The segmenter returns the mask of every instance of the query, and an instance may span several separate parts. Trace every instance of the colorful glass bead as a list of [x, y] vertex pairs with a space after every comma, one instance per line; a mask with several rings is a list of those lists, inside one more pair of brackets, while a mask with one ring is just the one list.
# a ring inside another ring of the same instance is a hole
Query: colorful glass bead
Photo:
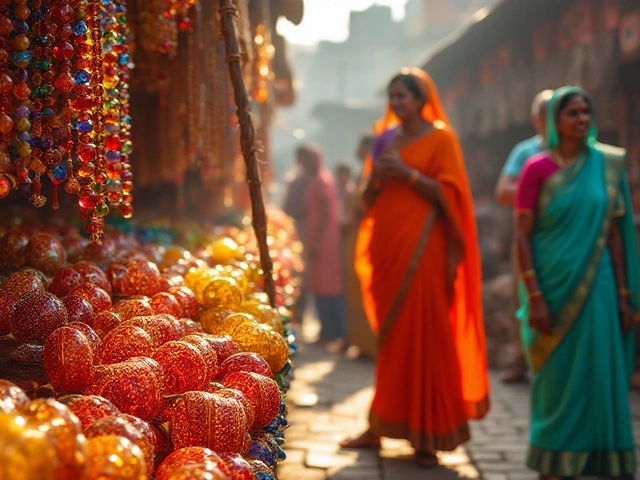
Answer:
[[72, 289], [69, 294], [77, 295], [85, 299], [91, 304], [95, 314], [97, 314], [112, 307], [112, 304], [110, 295], [102, 289], [94, 284], [83, 282]]
[[150, 297], [160, 292], [160, 273], [156, 265], [150, 262], [138, 261], [130, 263], [127, 267], [128, 269], [121, 285], [122, 293], [126, 295], [145, 295]]
[[213, 242], [207, 249], [213, 262], [219, 264], [226, 264], [232, 261], [239, 259], [239, 247], [237, 243], [230, 238], [222, 238]]
[[267, 377], [251, 372], [239, 372], [227, 376], [222, 381], [223, 385], [228, 388], [236, 389], [242, 392], [245, 397], [255, 405], [255, 420], [252, 428], [262, 428], [270, 424], [278, 413], [280, 406], [281, 394], [275, 381]]
[[14, 308], [18, 298], [14, 293], [8, 290], [0, 290], [0, 336], [6, 335], [10, 333], [10, 317], [12, 316]]
[[89, 439], [101, 436], [114, 435], [126, 438], [132, 443], [140, 448], [146, 463], [148, 473], [153, 473], [153, 467], [154, 447], [149, 437], [138, 427], [129, 422], [126, 418], [118, 415], [114, 415], [97, 420], [84, 431], [85, 436]]
[[72, 289], [81, 283], [82, 278], [79, 272], [72, 268], [68, 267], [62, 267], [56, 272], [50, 285], [49, 286], [49, 291], [60, 298], [62, 298], [69, 294]]
[[218, 367], [217, 354], [215, 350], [205, 337], [200, 335], [190, 334], [181, 338], [180, 341], [192, 344], [198, 349], [204, 360], [206, 365], [206, 370], [205, 385], [219, 376]]
[[25, 258], [25, 249], [29, 239], [28, 235], [24, 232], [17, 230], [13, 230], [6, 233], [0, 240], [0, 267], [7, 270], [20, 268], [20, 267], [24, 266]]
[[142, 329], [134, 325], [121, 324], [104, 337], [96, 353], [95, 360], [95, 364], [115, 364], [134, 357], [149, 357], [153, 354], [154, 346], [153, 341], [149, 334]]
[[14, 413], [6, 413], [0, 412], [0, 453], [0, 478], [16, 480], [29, 480], [33, 479], [46, 480], [57, 480], [53, 466], [57, 462], [55, 449], [49, 443], [45, 433], [25, 424], [25, 418]]
[[230, 477], [231, 480], [255, 480], [255, 474], [254, 474], [250, 464], [239, 454], [226, 453], [221, 455], [222, 458], [231, 474]]
[[59, 392], [80, 392], [89, 385], [93, 377], [93, 354], [91, 345], [85, 335], [80, 331], [70, 327], [60, 327], [49, 336], [45, 345], [44, 360], [47, 375], [53, 387]]
[[238, 310], [243, 302], [243, 294], [235, 279], [227, 277], [219, 277], [211, 280], [203, 291], [203, 303], [205, 308], [226, 308]]
[[261, 461], [257, 460], [250, 460], [248, 461], [256, 477], [256, 480], [277, 480], [277, 476], [275, 474], [266, 464]]
[[26, 420], [29, 425], [45, 433], [48, 442], [54, 447], [58, 463], [55, 468], [55, 478], [83, 478], [87, 465], [87, 450], [86, 439], [82, 434], [81, 423], [66, 406], [52, 399], [36, 399], [31, 402], [24, 414]]
[[156, 471], [155, 480], [168, 480], [175, 471], [184, 466], [191, 465], [212, 464], [217, 467], [224, 464], [220, 456], [209, 449], [204, 447], [186, 447], [177, 449], [164, 459]]
[[0, 379], [0, 412], [4, 413], [19, 412], [27, 408], [30, 401], [28, 397], [23, 390], [8, 380]]
[[150, 316], [154, 314], [149, 297], [141, 297], [141, 298], [121, 300], [117, 302], [113, 309], [123, 321], [125, 321], [135, 317], [141, 317]]
[[155, 360], [162, 366], [165, 373], [164, 382], [164, 390], [166, 394], [178, 394], [193, 390], [198, 390], [204, 387], [206, 379], [206, 364], [200, 352], [196, 346], [185, 342], [177, 341], [172, 341], [166, 343], [156, 350], [152, 357]]
[[107, 334], [116, 328], [121, 322], [120, 317], [115, 313], [109, 310], [105, 310], [94, 315], [93, 320], [93, 328], [100, 338], [104, 338]]
[[43, 290], [35, 290], [21, 296], [16, 303], [13, 314], [10, 318], [10, 324], [11, 332], [15, 338], [21, 341], [29, 343], [44, 343], [50, 334], [58, 328], [65, 326], [68, 322], [67, 313], [63, 303], [54, 295]]
[[279, 447], [273, 436], [266, 433], [259, 432], [252, 435], [252, 444], [249, 450], [246, 454], [246, 458], [258, 460], [264, 462], [268, 466], [273, 469], [276, 465], [278, 461], [278, 457]]
[[67, 311], [69, 322], [81, 322], [91, 326], [93, 325], [93, 321], [94, 313], [91, 304], [83, 298], [76, 295], [68, 295], [62, 299], [64, 305]]
[[48, 274], [52, 274], [62, 267], [66, 259], [66, 253], [59, 239], [52, 235], [45, 233], [41, 233], [30, 238], [28, 243], [25, 248], [25, 260], [27, 265]]
[[123, 437], [111, 435], [112, 436], [100, 436], [89, 439], [88, 444], [89, 459], [87, 471], [87, 478], [111, 480], [148, 480], [145, 458], [141, 450], [127, 439]]
[[44, 283], [39, 275], [33, 270], [22, 270], [9, 275], [5, 281], [0, 284], [0, 289], [10, 291], [20, 297], [23, 295], [39, 290], [44, 290]]
[[151, 304], [154, 314], [169, 314], [177, 318], [182, 318], [182, 310], [180, 304], [174, 295], [164, 292], [159, 292], [151, 298]]
[[253, 372], [273, 379], [273, 374], [269, 365], [264, 359], [255, 353], [247, 352], [240, 352], [226, 359], [220, 366], [219, 376], [223, 378], [230, 374], [238, 372]]
[[96, 367], [95, 379], [94, 384], [86, 389], [85, 393], [91, 395], [99, 395], [109, 400], [123, 413], [127, 413], [145, 420], [151, 420], [163, 410], [164, 403], [161, 391], [161, 385], [152, 367], [147, 362], [131, 360], [117, 364]]
[[85, 430], [95, 422], [103, 418], [112, 416], [120, 413], [119, 409], [109, 401], [102, 397], [93, 395], [87, 396], [78, 396], [67, 403], [67, 407], [77, 416], [81, 424], [83, 430]]

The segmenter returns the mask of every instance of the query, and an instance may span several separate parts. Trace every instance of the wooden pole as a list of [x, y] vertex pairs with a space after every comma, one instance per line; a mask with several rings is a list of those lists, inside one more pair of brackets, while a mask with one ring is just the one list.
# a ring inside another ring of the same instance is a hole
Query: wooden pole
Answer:
[[237, 9], [231, 0], [220, 0], [219, 10], [223, 37], [224, 39], [230, 78], [233, 88], [240, 128], [240, 139], [242, 152], [246, 168], [246, 177], [250, 194], [252, 210], [252, 223], [259, 247], [260, 257], [264, 278], [264, 288], [269, 298], [271, 305], [275, 308], [275, 286], [272, 274], [273, 266], [267, 242], [267, 219], [265, 207], [262, 195], [260, 173], [258, 166], [257, 151], [255, 136], [255, 130], [250, 107], [249, 98], [244, 81], [242, 70], [238, 36], [234, 20], [238, 13]]

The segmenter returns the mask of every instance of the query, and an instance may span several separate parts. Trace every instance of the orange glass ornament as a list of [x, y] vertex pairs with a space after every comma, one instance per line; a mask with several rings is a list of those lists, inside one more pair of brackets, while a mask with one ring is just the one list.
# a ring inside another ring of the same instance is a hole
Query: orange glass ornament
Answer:
[[134, 325], [123, 323], [117, 327], [105, 336], [95, 355], [95, 360], [96, 364], [112, 364], [119, 363], [127, 359], [135, 357], [149, 357], [153, 354], [154, 346], [153, 341], [149, 334], [142, 329]]
[[88, 442], [89, 462], [87, 470], [87, 478], [110, 480], [148, 480], [146, 465], [143, 453], [139, 448], [124, 437], [111, 435], [109, 436], [100, 436], [89, 439]]
[[67, 327], [61, 327], [56, 330], [48, 337], [44, 351], [44, 362], [47, 375], [54, 389], [59, 392], [80, 392], [89, 385], [93, 377], [93, 354], [91, 345], [85, 335], [75, 328]]
[[8, 380], [0, 379], [0, 412], [3, 413], [20, 412], [27, 408], [29, 404], [29, 399], [23, 390]]
[[203, 291], [203, 302], [205, 308], [226, 308], [238, 310], [243, 301], [243, 293], [237, 283], [233, 278], [225, 277], [219, 277], [211, 280]]
[[66, 253], [60, 240], [55, 236], [45, 233], [37, 234], [30, 238], [28, 243], [25, 248], [25, 259], [28, 266], [41, 271], [46, 274], [52, 274], [62, 267], [66, 259]]
[[95, 422], [103, 418], [118, 414], [120, 413], [119, 409], [109, 401], [102, 397], [93, 395], [87, 396], [79, 396], [71, 400], [67, 403], [67, 407], [77, 416], [81, 424], [83, 430], [85, 430]]
[[162, 366], [164, 371], [164, 390], [166, 394], [178, 394], [193, 390], [198, 390], [204, 387], [207, 378], [206, 369], [206, 364], [200, 352], [197, 347], [189, 343], [178, 341], [172, 341], [164, 344], [153, 354], [152, 358]]
[[157, 480], [168, 480], [174, 472], [182, 467], [190, 465], [212, 464], [216, 467], [224, 466], [224, 463], [220, 456], [208, 448], [202, 447], [185, 447], [177, 449], [168, 456], [158, 467], [155, 478]]

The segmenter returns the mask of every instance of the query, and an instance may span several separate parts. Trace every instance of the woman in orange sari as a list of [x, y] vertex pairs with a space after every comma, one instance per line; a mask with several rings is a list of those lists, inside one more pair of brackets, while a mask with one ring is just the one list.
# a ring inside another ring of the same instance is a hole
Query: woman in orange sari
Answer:
[[376, 125], [379, 136], [365, 168], [370, 177], [363, 195], [368, 211], [360, 230], [356, 255], [356, 267], [362, 286], [364, 306], [373, 330], [377, 333], [379, 349], [376, 371], [376, 389], [370, 412], [370, 428], [359, 437], [342, 441], [343, 448], [379, 448], [381, 436], [410, 440], [416, 452], [416, 462], [429, 468], [438, 464], [436, 451], [451, 451], [469, 439], [468, 419], [481, 419], [489, 409], [489, 389], [481, 301], [481, 272], [472, 199], [458, 141], [441, 106], [437, 91], [430, 77], [420, 70], [406, 69], [389, 83], [389, 101], [386, 117]]

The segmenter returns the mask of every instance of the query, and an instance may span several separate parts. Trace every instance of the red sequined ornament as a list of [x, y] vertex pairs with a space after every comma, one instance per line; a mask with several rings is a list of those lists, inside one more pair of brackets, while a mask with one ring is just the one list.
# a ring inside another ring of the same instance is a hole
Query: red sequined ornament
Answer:
[[252, 372], [239, 372], [227, 376], [222, 381], [223, 385], [228, 388], [236, 389], [242, 392], [245, 397], [255, 405], [255, 419], [252, 428], [263, 428], [270, 424], [278, 413], [280, 407], [281, 395], [277, 384], [274, 380]]
[[72, 289], [81, 283], [82, 278], [79, 272], [72, 268], [68, 267], [63, 267], [56, 272], [50, 285], [49, 286], [49, 291], [60, 298], [62, 298], [69, 294]]
[[199, 390], [204, 387], [206, 378], [206, 364], [198, 348], [191, 344], [179, 341], [172, 341], [166, 343], [156, 350], [152, 357], [155, 360], [163, 367], [164, 373], [164, 390], [167, 395], [178, 394], [193, 390]]
[[155, 480], [168, 480], [173, 472], [184, 466], [191, 465], [212, 464], [217, 467], [225, 465], [223, 461], [218, 454], [207, 448], [193, 446], [195, 447], [186, 447], [177, 449], [168, 456], [159, 466], [156, 472]]
[[254, 353], [242, 352], [233, 355], [225, 360], [220, 366], [219, 376], [223, 378], [230, 374], [240, 372], [253, 372], [273, 379], [273, 374], [267, 362], [261, 357]]
[[159, 314], [169, 314], [177, 318], [182, 317], [182, 310], [180, 304], [174, 295], [164, 292], [155, 294], [151, 299], [151, 305], [154, 313]]
[[23, 390], [8, 380], [0, 379], [0, 412], [7, 413], [15, 411], [21, 412], [27, 408], [30, 402], [28, 397]]
[[206, 376], [205, 385], [217, 378], [218, 374], [218, 367], [217, 354], [213, 347], [203, 336], [191, 334], [181, 338], [180, 341], [192, 344], [198, 349], [206, 364]]
[[199, 334], [209, 342], [211, 346], [216, 352], [219, 366], [226, 360], [226, 359], [240, 351], [236, 343], [228, 336], [215, 336], [203, 333], [204, 334]]
[[204, 332], [200, 324], [190, 319], [186, 318], [182, 318], [177, 320], [181, 325], [181, 329], [184, 335], [199, 333], [204, 333]]
[[91, 383], [93, 376], [93, 354], [91, 345], [85, 335], [77, 329], [69, 327], [60, 327], [49, 336], [45, 345], [44, 356], [44, 362], [47, 375], [53, 387], [59, 392], [78, 392], [83, 390]]
[[244, 410], [240, 403], [234, 399], [220, 397], [211, 393], [190, 391], [184, 394], [174, 407], [172, 435], [172, 441], [175, 448], [181, 448], [189, 446], [198, 446], [210, 448], [215, 451], [236, 453], [240, 453], [245, 449], [248, 432]]
[[93, 325], [93, 321], [94, 313], [91, 304], [83, 298], [76, 295], [68, 295], [62, 299], [67, 311], [69, 322], [81, 322], [91, 326]]
[[0, 290], [0, 336], [6, 335], [10, 333], [10, 318], [13, 313], [14, 308], [18, 298], [14, 293], [8, 290]]
[[118, 314], [123, 321], [136, 317], [153, 315], [153, 310], [151, 306], [150, 298], [146, 297], [142, 297], [142, 298], [123, 300], [118, 301], [113, 307], [113, 311]]
[[131, 361], [96, 367], [95, 379], [94, 384], [85, 390], [85, 394], [99, 395], [111, 401], [121, 412], [130, 414], [145, 420], [151, 420], [163, 410], [164, 406], [160, 382], [154, 370], [147, 362], [141, 360]]
[[162, 439], [162, 435], [158, 430], [154, 429], [150, 423], [132, 415], [122, 413], [117, 415], [117, 416], [126, 420], [132, 425], [146, 438], [147, 438], [152, 447], [154, 455], [160, 452], [164, 448], [165, 444], [164, 440]]
[[115, 313], [111, 311], [105, 310], [94, 315], [93, 320], [94, 325], [92, 326], [100, 338], [104, 338], [107, 334], [116, 328], [121, 322], [120, 317]]
[[80, 396], [71, 400], [67, 403], [67, 407], [77, 416], [81, 424], [83, 430], [85, 430], [95, 422], [100, 419], [120, 413], [119, 409], [109, 401], [102, 397], [93, 395], [87, 396]]
[[144, 480], [148, 479], [145, 459], [141, 450], [124, 437], [109, 435], [111, 436], [101, 436], [92, 438], [87, 441], [88, 447], [89, 458], [86, 478], [106, 480]]
[[152, 339], [153, 347], [156, 348], [170, 341], [177, 340], [176, 332], [172, 320], [161, 315], [153, 315], [151, 316], [144, 316], [132, 318], [123, 323], [123, 325], [132, 325], [140, 328], [146, 332], [150, 337]]
[[179, 468], [170, 475], [169, 480], [229, 480], [230, 478], [221, 469], [210, 463], [205, 464], [193, 465], [187, 465]]
[[66, 253], [62, 244], [58, 238], [52, 235], [45, 233], [41, 233], [30, 238], [28, 243], [25, 248], [25, 260], [27, 265], [33, 268], [41, 271], [47, 274], [52, 274], [62, 267], [66, 259]]
[[35, 290], [21, 296], [16, 303], [13, 314], [10, 318], [10, 324], [11, 332], [15, 338], [23, 342], [32, 343], [44, 343], [50, 334], [58, 328], [67, 325], [68, 321], [67, 313], [62, 301], [52, 294], [43, 290]]
[[156, 265], [152, 262], [136, 261], [127, 265], [127, 272], [121, 283], [122, 293], [126, 295], [141, 295], [152, 296], [160, 292], [161, 287], [160, 282], [160, 273]]
[[152, 473], [154, 469], [153, 465], [154, 449], [153, 444], [149, 438], [137, 427], [121, 416], [115, 415], [100, 419], [95, 422], [84, 431], [85, 436], [88, 438], [110, 435], [115, 435], [126, 438], [135, 445], [139, 447], [143, 454], [147, 467], [147, 472]]
[[190, 289], [184, 286], [177, 287], [173, 287], [169, 289], [168, 293], [172, 294], [177, 300], [180, 305], [183, 316], [190, 318], [196, 318], [200, 307], [194, 294]]
[[93, 309], [96, 314], [108, 309], [112, 306], [111, 298], [108, 293], [96, 285], [88, 283], [82, 283], [70, 290], [69, 294], [77, 295], [85, 299], [92, 305]]
[[87, 338], [94, 354], [95, 354], [101, 342], [100, 338], [94, 330], [90, 326], [85, 323], [81, 322], [69, 322], [68, 327], [74, 328], [78, 330], [84, 334]]
[[0, 240], [0, 268], [8, 270], [17, 269], [25, 265], [25, 249], [28, 243], [29, 239], [28, 235], [24, 232], [17, 230], [13, 230], [6, 233]]
[[220, 384], [210, 383], [204, 390], [210, 393], [214, 393], [223, 398], [232, 398], [238, 401], [243, 407], [247, 420], [248, 427], [251, 427], [255, 421], [255, 405], [245, 397], [243, 393], [235, 389], [224, 388], [224, 386]]
[[[111, 294], [112, 287], [104, 271], [95, 263], [87, 260], [83, 260], [74, 264], [73, 267], [81, 275], [83, 283], [92, 283], [104, 290], [109, 294]], [[109, 240], [105, 239], [101, 248], [104, 249]], [[88, 248], [91, 246], [98, 246], [95, 244], [91, 244], [86, 247]]]
[[32, 270], [21, 270], [10, 275], [4, 282], [0, 284], [0, 290], [12, 291], [15, 295], [19, 296], [39, 290], [44, 291], [44, 284], [41, 278]]
[[154, 348], [153, 341], [149, 334], [142, 329], [134, 325], [121, 324], [105, 336], [97, 351], [95, 359], [96, 364], [113, 364], [121, 362], [130, 358], [146, 356], [151, 358]]
[[79, 421], [66, 406], [52, 399], [36, 399], [31, 402], [24, 414], [27, 424], [39, 430], [45, 434], [49, 444], [54, 447], [58, 462], [55, 468], [55, 479], [76, 479], [84, 478], [87, 464], [87, 447], [86, 440], [82, 433], [81, 425]]
[[256, 480], [256, 477], [250, 464], [241, 455], [235, 454], [227, 453], [221, 455], [222, 458], [231, 474], [230, 479], [233, 480]]

